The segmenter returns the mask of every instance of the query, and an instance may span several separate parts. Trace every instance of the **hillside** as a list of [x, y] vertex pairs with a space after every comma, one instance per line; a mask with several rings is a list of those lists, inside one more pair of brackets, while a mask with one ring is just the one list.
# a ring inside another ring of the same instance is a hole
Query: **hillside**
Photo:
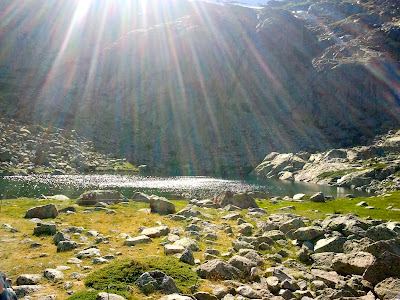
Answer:
[[96, 148], [102, 152], [128, 158], [132, 164], [148, 164], [153, 170], [178, 174], [248, 173], [271, 151], [283, 152], [314, 151], [365, 144], [377, 134], [399, 127], [399, 52], [400, 46], [399, 3], [393, 0], [355, 1], [272, 1], [262, 9], [179, 0], [135, 2], [114, 1], [110, 4], [93, 2], [86, 6], [78, 1], [55, 1], [41, 0], [27, 3], [18, 0], [0, 2], [1, 25], [0, 46], [0, 114], [27, 123], [38, 123], [45, 127], [58, 127], [75, 131], [93, 142]]

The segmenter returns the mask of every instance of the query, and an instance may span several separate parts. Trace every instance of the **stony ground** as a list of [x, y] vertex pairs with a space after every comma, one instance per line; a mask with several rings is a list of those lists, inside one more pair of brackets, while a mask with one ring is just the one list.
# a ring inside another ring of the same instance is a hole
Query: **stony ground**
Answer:
[[[163, 198], [137, 194], [132, 202], [121, 198], [122, 203], [110, 205], [100, 202], [93, 207], [82, 207], [74, 200], [47, 200], [24, 199], [4, 200], [1, 211], [0, 250], [1, 268], [12, 281], [13, 288], [21, 299], [107, 299], [107, 294], [101, 294], [105, 285], [120, 285], [111, 292], [122, 296], [112, 299], [278, 299], [398, 299], [400, 292], [400, 192], [395, 192], [390, 195], [358, 199], [348, 198], [332, 200], [319, 195], [280, 199], [253, 199], [247, 195], [225, 193], [214, 199], [183, 201], [168, 201]], [[163, 272], [153, 272], [149, 265], [156, 266]], [[243, 210], [232, 203], [248, 208]], [[163, 216], [166, 211], [175, 213]]]
[[85, 172], [105, 172], [109, 173], [116, 172], [136, 172], [139, 170], [124, 159], [119, 159], [99, 153], [94, 148], [92, 142], [79, 136], [74, 130], [70, 131], [56, 128], [46, 128], [36, 125], [24, 125], [10, 120], [4, 121], [0, 120], [0, 175], [22, 175], [48, 173], [57, 175], [68, 174], [73, 174]]
[[306, 152], [281, 154], [273, 152], [268, 155], [264, 160], [253, 172], [257, 176], [261, 177], [310, 182], [341, 187], [350, 187], [370, 192], [375, 192], [382, 193], [400, 189], [400, 131], [391, 131], [384, 135], [376, 137], [373, 143], [369, 145], [343, 149], [333, 149], [325, 152], [313, 153]]

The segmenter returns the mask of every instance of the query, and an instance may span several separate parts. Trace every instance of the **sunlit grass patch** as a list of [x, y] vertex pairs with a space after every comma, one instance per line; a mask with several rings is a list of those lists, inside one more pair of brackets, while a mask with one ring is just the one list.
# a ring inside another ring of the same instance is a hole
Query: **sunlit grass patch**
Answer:
[[[296, 202], [284, 200], [279, 200], [277, 204], [273, 204], [268, 200], [263, 200], [258, 202], [259, 206], [266, 209], [270, 213], [279, 213], [288, 212], [304, 216], [313, 219], [325, 218], [327, 214], [342, 213], [340, 214], [353, 213], [361, 217], [370, 217], [376, 219], [393, 220], [400, 221], [400, 212], [386, 209], [389, 205], [400, 209], [400, 191], [390, 193], [392, 196], [380, 196], [357, 198], [343, 198], [337, 199], [323, 203], [319, 203], [307, 201], [303, 202]], [[363, 200], [370, 206], [376, 207], [374, 209], [366, 209], [362, 206], [359, 207], [355, 205]], [[288, 206], [294, 206], [296, 210], [287, 210], [283, 211], [278, 209]]]
[[172, 277], [180, 290], [186, 293], [189, 292], [189, 287], [196, 283], [197, 277], [196, 272], [192, 270], [192, 266], [181, 262], [175, 257], [149, 256], [135, 259], [126, 259], [115, 262], [91, 274], [85, 279], [85, 286], [99, 290], [103, 290], [107, 288], [107, 286], [118, 290], [126, 290], [127, 285], [134, 285], [134, 282], [145, 272], [153, 270], [159, 270]]

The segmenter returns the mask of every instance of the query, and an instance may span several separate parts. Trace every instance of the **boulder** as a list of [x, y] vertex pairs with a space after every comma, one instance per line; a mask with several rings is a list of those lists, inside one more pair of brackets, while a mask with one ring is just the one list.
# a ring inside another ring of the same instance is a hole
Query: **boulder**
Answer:
[[167, 276], [166, 274], [158, 270], [154, 270], [156, 271], [151, 271], [143, 273], [136, 281], [135, 284], [144, 294], [148, 294], [156, 291], [160, 291], [161, 293], [168, 294], [178, 293], [179, 291], [172, 277]]
[[338, 274], [343, 275], [351, 275], [353, 274], [358, 275], [362, 275], [366, 269], [374, 263], [375, 259], [373, 255], [369, 253], [363, 252], [356, 252], [358, 253], [344, 254], [336, 254], [332, 262], [332, 267]]
[[366, 235], [369, 238], [376, 241], [393, 239], [398, 237], [397, 233], [393, 230], [388, 228], [385, 224], [379, 224], [379, 225], [371, 227], [367, 230]]
[[154, 196], [150, 196], [150, 208], [152, 213], [157, 213], [161, 215], [163, 215], [172, 214], [176, 212], [175, 205], [171, 202], [166, 199], [166, 198]]
[[383, 253], [386, 251], [396, 255], [400, 257], [400, 239], [392, 239], [390, 240], [386, 240], [378, 241], [374, 243], [370, 244], [367, 245], [362, 248], [362, 251], [367, 252], [372, 254], [376, 257], [378, 257]]
[[35, 285], [39, 283], [42, 279], [42, 275], [38, 274], [22, 274], [20, 275], [19, 275], [16, 281], [16, 282], [18, 286], [25, 285]]
[[293, 239], [296, 239], [300, 241], [314, 240], [314, 239], [319, 237], [323, 235], [325, 232], [321, 227], [315, 226], [311, 226], [307, 227], [302, 227], [296, 230], [292, 233]]
[[374, 288], [374, 290], [379, 299], [388, 300], [393, 299], [395, 300], [400, 299], [400, 278], [396, 278], [390, 277], [378, 283]]
[[242, 271], [238, 269], [224, 260], [220, 259], [213, 259], [215, 260], [210, 260], [201, 265], [197, 268], [197, 272], [200, 277], [203, 278], [214, 280], [237, 279], [242, 275]]
[[343, 246], [347, 239], [344, 237], [340, 237], [337, 236], [325, 239], [321, 239], [317, 241], [314, 247], [314, 251], [315, 253], [328, 252], [334, 252], [338, 253], [339, 252], [343, 252]]
[[229, 259], [228, 263], [238, 269], [242, 271], [246, 274], [250, 274], [251, 267], [252, 268], [257, 266], [257, 263], [243, 256], [236, 255]]
[[87, 258], [96, 257], [100, 256], [100, 249], [92, 247], [90, 247], [90, 248], [79, 251], [76, 256], [80, 259], [83, 258]]
[[91, 190], [81, 194], [77, 200], [77, 204], [79, 205], [88, 206], [94, 206], [96, 203], [101, 202], [108, 203], [106, 204], [113, 203], [118, 203], [122, 202], [127, 201], [126, 197], [125, 197], [119, 192], [115, 190]]
[[163, 236], [165, 236], [169, 233], [169, 229], [168, 226], [164, 226], [161, 226], [149, 228], [144, 229], [141, 233], [141, 235], [143, 235], [147, 236], [151, 238], [155, 238]]
[[44, 271], [44, 277], [49, 280], [54, 282], [62, 280], [64, 278], [64, 274], [60, 271], [56, 269], [53, 269], [49, 268]]
[[60, 241], [57, 245], [57, 252], [63, 252], [67, 251], [72, 250], [78, 247], [78, 243], [73, 241]]
[[204, 292], [200, 291], [202, 292], [197, 292], [192, 296], [194, 296], [196, 300], [218, 300], [218, 298], [214, 295], [211, 294], [207, 292]]
[[228, 205], [232, 205], [245, 209], [252, 208], [250, 207], [258, 208], [258, 206], [253, 198], [249, 195], [245, 193], [236, 193], [236, 194], [230, 191], [225, 191], [220, 194], [216, 195], [215, 196], [213, 200], [216, 206], [219, 207], [224, 207]]
[[99, 293], [98, 293], [96, 297], [96, 300], [125, 300], [127, 299], [123, 297], [115, 294], [103, 292]]
[[182, 238], [176, 241], [175, 241], [173, 245], [178, 246], [182, 246], [185, 248], [189, 248], [193, 251], [199, 251], [200, 249], [195, 240], [188, 238]]
[[293, 200], [297, 200], [295, 201], [299, 200], [303, 200], [306, 195], [307, 194], [299, 193], [297, 195], [296, 193], [293, 197]]
[[324, 282], [328, 287], [333, 288], [334, 288], [339, 281], [339, 275], [334, 271], [326, 271], [318, 269], [311, 269], [311, 274], [318, 280], [320, 280]]
[[195, 261], [194, 256], [192, 251], [189, 246], [188, 248], [185, 249], [185, 250], [182, 254], [179, 260], [184, 263], [192, 265], [196, 264], [195, 263]]
[[14, 286], [13, 289], [18, 299], [22, 298], [28, 295], [33, 293], [38, 292], [45, 289], [45, 287], [41, 285], [21, 285], [19, 286]]
[[34, 235], [38, 236], [43, 235], [55, 235], [57, 230], [56, 229], [56, 224], [53, 222], [44, 222], [42, 223], [38, 223], [34, 229]]
[[395, 277], [399, 276], [400, 272], [400, 256], [395, 255], [389, 252], [384, 252], [380, 257], [376, 258], [374, 262], [366, 269], [363, 275], [363, 279], [367, 280], [373, 284], [376, 284], [385, 279], [389, 277]]
[[70, 235], [62, 231], [57, 231], [53, 238], [53, 241], [55, 245], [58, 245], [59, 242], [64, 241], [70, 241], [71, 239]]
[[144, 193], [138, 192], [137, 192], [133, 195], [132, 200], [136, 202], [150, 203], [150, 196]]
[[165, 255], [173, 255], [178, 253], [182, 253], [186, 250], [185, 249], [183, 246], [175, 245], [170, 245], [168, 244], [164, 246], [164, 251]]
[[323, 193], [321, 192], [317, 192], [319, 193], [316, 193], [310, 197], [310, 201], [315, 202], [325, 202], [325, 198]]
[[58, 216], [58, 212], [57, 208], [55, 204], [46, 204], [48, 205], [39, 206], [31, 208], [30, 209], [26, 211], [25, 218], [35, 218], [44, 219], [51, 218], [55, 218]]
[[295, 218], [283, 223], [279, 228], [279, 230], [285, 233], [289, 232], [291, 230], [295, 230], [299, 228], [304, 227], [305, 225], [304, 221], [300, 218]]

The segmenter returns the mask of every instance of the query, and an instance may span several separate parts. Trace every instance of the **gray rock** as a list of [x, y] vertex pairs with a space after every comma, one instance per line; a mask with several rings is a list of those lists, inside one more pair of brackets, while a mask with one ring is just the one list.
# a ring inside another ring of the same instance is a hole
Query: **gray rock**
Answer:
[[62, 280], [64, 278], [64, 274], [60, 271], [56, 269], [53, 269], [49, 268], [44, 271], [44, 277], [49, 280], [54, 282]]
[[400, 278], [396, 278], [390, 277], [378, 283], [374, 288], [374, 290], [376, 294], [379, 298], [380, 299], [386, 300], [393, 299], [395, 300], [400, 299]]
[[218, 298], [214, 295], [211, 294], [207, 292], [197, 292], [192, 295], [194, 296], [196, 300], [218, 300]]
[[385, 224], [381, 224], [376, 226], [371, 227], [367, 230], [366, 235], [369, 238], [376, 241], [393, 239], [398, 237], [397, 233], [393, 230], [388, 228]]
[[274, 276], [270, 276], [266, 278], [266, 283], [268, 287], [268, 288], [271, 292], [275, 294], [275, 293], [279, 292], [280, 288], [280, 283], [278, 277]]
[[366, 269], [362, 277], [373, 284], [376, 284], [385, 279], [389, 277], [395, 277], [399, 276], [400, 272], [400, 256], [395, 255], [389, 252], [384, 252], [380, 257], [376, 258], [374, 262]]
[[302, 193], [297, 193], [299, 194], [295, 194], [293, 197], [293, 200], [303, 200], [306, 195]]
[[244, 297], [253, 299], [257, 299], [261, 298], [261, 294], [257, 291], [248, 285], [244, 285], [239, 287], [236, 289], [236, 292], [240, 295]]
[[263, 236], [267, 237], [273, 240], [274, 241], [286, 239], [286, 237], [284, 233], [282, 231], [278, 230], [271, 230], [264, 233]]
[[342, 275], [350, 275], [354, 274], [358, 275], [362, 275], [366, 269], [374, 263], [375, 259], [373, 255], [369, 253], [363, 252], [356, 252], [358, 253], [344, 254], [336, 254], [332, 262], [332, 268], [338, 273]]
[[93, 206], [99, 202], [103, 202], [108, 204], [111, 203], [118, 203], [123, 202], [127, 200], [121, 193], [115, 190], [91, 190], [81, 194], [77, 200], [77, 204], [80, 205], [89, 206]]
[[71, 239], [70, 235], [68, 235], [68, 234], [61, 231], [57, 231], [53, 238], [53, 241], [55, 245], [58, 245], [59, 242], [64, 241], [70, 241]]
[[314, 239], [319, 237], [323, 235], [326, 232], [320, 227], [314, 226], [311, 226], [307, 227], [303, 227], [298, 229], [292, 233], [294, 239], [296, 239], [300, 241], [314, 240]]
[[240, 213], [238, 212], [233, 212], [235, 213], [231, 213], [222, 217], [222, 219], [227, 220], [236, 220], [242, 217]]
[[176, 212], [175, 205], [171, 202], [166, 199], [166, 198], [154, 196], [150, 196], [150, 208], [152, 213], [157, 213], [161, 215], [173, 214]]
[[195, 240], [188, 238], [184, 237], [176, 241], [173, 245], [178, 246], [182, 246], [185, 248], [189, 248], [193, 251], [199, 251], [200, 249]]
[[30, 209], [26, 211], [25, 218], [35, 218], [44, 219], [51, 218], [55, 218], [59, 215], [57, 208], [55, 204], [46, 204], [48, 205], [39, 206], [31, 208]]
[[33, 293], [38, 292], [45, 289], [45, 287], [40, 285], [22, 285], [18, 286], [14, 286], [13, 289], [18, 299], [26, 296]]
[[318, 240], [315, 245], [314, 248], [315, 253], [328, 252], [337, 252], [335, 253], [343, 252], [343, 246], [347, 239], [343, 237], [340, 237], [336, 236], [330, 238]]
[[144, 193], [138, 192], [137, 192], [133, 195], [132, 200], [136, 202], [150, 203], [150, 196]]
[[161, 226], [149, 228], [144, 229], [141, 233], [141, 235], [143, 235], [147, 236], [151, 238], [155, 238], [163, 236], [165, 236], [169, 233], [169, 229], [168, 226], [162, 225], [164, 226]]
[[76, 256], [80, 259], [82, 258], [86, 258], [99, 257], [100, 255], [100, 249], [96, 248], [87, 248], [89, 249], [85, 249], [78, 252]]
[[289, 232], [291, 230], [295, 230], [305, 226], [305, 224], [301, 218], [295, 218], [283, 223], [279, 228], [279, 230], [285, 233]]
[[216, 206], [219, 207], [224, 207], [228, 205], [233, 205], [239, 207], [243, 209], [247, 209], [252, 207], [254, 208], [258, 208], [258, 206], [254, 199], [252, 197], [245, 193], [236, 193], [236, 194], [230, 191], [225, 191], [220, 194], [215, 196], [213, 200]]
[[137, 280], [135, 284], [143, 293], [148, 294], [155, 291], [159, 291], [163, 293], [168, 294], [178, 293], [179, 291], [173, 279], [161, 271], [155, 270], [156, 271], [151, 271], [143, 273]]
[[224, 260], [220, 259], [217, 259], [208, 261], [201, 265], [197, 268], [197, 272], [200, 277], [213, 280], [237, 279], [242, 275], [241, 271]]
[[92, 263], [95, 264], [106, 264], [110, 262], [106, 259], [101, 257], [95, 257], [94, 259], [93, 257]]
[[236, 255], [229, 259], [228, 263], [240, 270], [246, 274], [250, 274], [251, 267], [252, 268], [257, 266], [257, 264], [255, 262], [243, 256]]
[[398, 256], [400, 256], [400, 239], [390, 239], [392, 240], [388, 240], [378, 241], [374, 243], [367, 244], [366, 246], [362, 247], [362, 251], [367, 252], [372, 254], [376, 257], [379, 257], [382, 253], [387, 252], [389, 252]]
[[73, 241], [62, 241], [58, 243], [57, 248], [57, 252], [63, 252], [67, 251], [72, 250], [78, 247], [78, 243]]
[[182, 246], [176, 245], [172, 245], [168, 244], [164, 246], [164, 254], [167, 255], [173, 255], [179, 253], [183, 253], [185, 250], [186, 249]]
[[17, 285], [37, 285], [42, 279], [42, 275], [40, 274], [23, 274], [19, 275], [16, 281]]
[[179, 260], [187, 264], [194, 265], [195, 263], [194, 256], [192, 250], [191, 251], [190, 247], [187, 247], [185, 251], [182, 254]]
[[321, 192], [317, 192], [319, 193], [316, 193], [310, 197], [310, 201], [315, 202], [325, 202], [325, 198], [323, 193]]
[[43, 223], [38, 223], [34, 229], [34, 233], [33, 234], [37, 236], [44, 235], [55, 235], [57, 230], [56, 229], [56, 224], [53, 222], [41, 222]]
[[136, 237], [131, 238], [127, 238], [123, 243], [123, 245], [128, 246], [134, 246], [140, 244], [145, 244], [153, 242], [151, 241], [153, 240], [149, 237], [145, 235], [141, 235]]
[[103, 292], [99, 293], [98, 293], [96, 297], [96, 300], [125, 300], [127, 299], [123, 297], [115, 294]]
[[249, 236], [251, 235], [254, 228], [254, 226], [252, 224], [248, 223], [244, 223], [242, 224], [237, 226], [238, 230], [238, 234], [239, 233], [242, 235]]
[[311, 274], [318, 280], [322, 280], [328, 287], [333, 288], [334, 288], [339, 281], [339, 275], [334, 271], [326, 271], [318, 269], [311, 269]]

